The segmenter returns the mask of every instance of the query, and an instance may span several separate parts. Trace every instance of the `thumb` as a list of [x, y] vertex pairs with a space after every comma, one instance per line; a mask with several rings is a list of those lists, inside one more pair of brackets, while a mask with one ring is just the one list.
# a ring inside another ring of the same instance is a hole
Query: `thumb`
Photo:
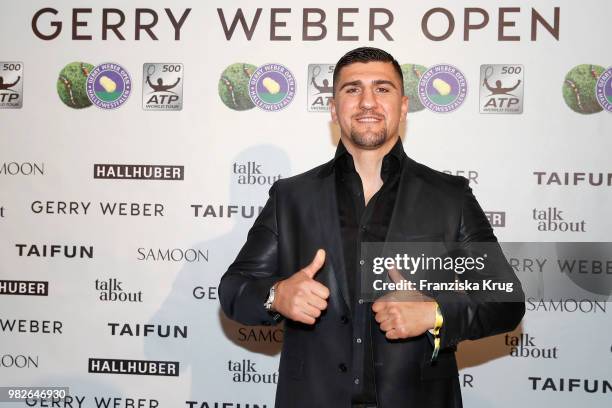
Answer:
[[322, 249], [318, 249], [312, 262], [302, 270], [313, 280], [314, 277], [324, 264], [326, 255], [325, 251]]
[[397, 283], [401, 282], [404, 279], [400, 272], [397, 270], [395, 266], [392, 266], [392, 267], [388, 269], [388, 275], [392, 281], [392, 282]]

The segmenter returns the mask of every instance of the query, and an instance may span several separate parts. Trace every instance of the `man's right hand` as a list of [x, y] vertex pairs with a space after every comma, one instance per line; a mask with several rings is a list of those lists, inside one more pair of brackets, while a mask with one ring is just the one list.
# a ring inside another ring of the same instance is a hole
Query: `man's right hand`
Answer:
[[276, 284], [276, 294], [272, 305], [272, 309], [289, 319], [311, 325], [315, 323], [316, 320], [327, 307], [327, 299], [330, 294], [329, 288], [313, 279], [314, 277], [323, 266], [325, 259], [325, 250], [319, 249], [311, 263], [287, 279], [280, 281]]

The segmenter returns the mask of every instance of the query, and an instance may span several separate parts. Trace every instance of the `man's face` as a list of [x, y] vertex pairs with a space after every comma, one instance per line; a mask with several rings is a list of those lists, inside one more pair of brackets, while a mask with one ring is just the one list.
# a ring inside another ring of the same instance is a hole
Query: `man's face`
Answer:
[[348, 140], [358, 148], [373, 150], [398, 136], [399, 123], [405, 120], [408, 109], [408, 98], [402, 95], [402, 87], [401, 80], [390, 62], [373, 62], [364, 63], [354, 63], [343, 67], [339, 74], [334, 97], [330, 106], [333, 122], [339, 124], [343, 138]]

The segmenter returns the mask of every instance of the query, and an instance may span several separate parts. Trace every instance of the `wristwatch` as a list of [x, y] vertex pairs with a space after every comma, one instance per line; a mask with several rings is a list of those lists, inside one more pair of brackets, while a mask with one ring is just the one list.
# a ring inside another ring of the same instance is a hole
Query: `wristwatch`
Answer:
[[269, 292], [269, 296], [264, 304], [265, 309], [269, 312], [274, 312], [273, 308], [272, 310], [272, 305], [274, 301], [275, 297], [276, 284], [275, 284], [270, 288]]

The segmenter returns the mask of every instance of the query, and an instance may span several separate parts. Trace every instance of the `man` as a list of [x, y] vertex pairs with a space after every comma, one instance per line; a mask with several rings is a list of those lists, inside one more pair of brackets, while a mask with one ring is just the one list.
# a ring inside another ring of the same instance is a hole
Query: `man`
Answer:
[[[470, 293], [440, 293], [424, 302], [400, 302], [382, 298], [371, 304], [363, 299], [360, 251], [361, 242], [438, 241], [462, 243], [466, 248], [470, 242], [496, 241], [487, 219], [471, 192], [466, 179], [437, 172], [413, 161], [404, 153], [398, 130], [408, 111], [408, 99], [403, 93], [402, 72], [396, 60], [386, 52], [373, 48], [359, 48], [348, 53], [336, 64], [333, 80], [332, 120], [340, 126], [341, 138], [334, 159], [303, 174], [279, 181], [271, 188], [268, 202], [249, 233], [246, 243], [221, 280], [219, 291], [222, 308], [229, 317], [245, 324], [266, 325], [286, 321], [275, 407], [372, 407], [387, 408], [410, 407], [460, 407], [462, 403], [454, 353], [458, 342], [512, 330], [522, 319], [525, 304], [521, 302], [485, 302]], [[500, 277], [519, 283], [508, 266], [499, 271]]]

